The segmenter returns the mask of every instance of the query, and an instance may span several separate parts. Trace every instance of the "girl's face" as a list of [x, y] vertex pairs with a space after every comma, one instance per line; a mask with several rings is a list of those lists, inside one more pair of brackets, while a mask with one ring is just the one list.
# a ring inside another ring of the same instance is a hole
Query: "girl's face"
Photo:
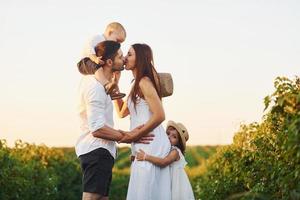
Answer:
[[135, 52], [133, 48], [134, 47], [131, 47], [128, 52], [128, 53], [125, 58], [125, 69], [128, 70], [133, 70], [135, 66], [136, 58]]
[[171, 144], [173, 146], [177, 145], [179, 142], [179, 135], [177, 131], [174, 127], [170, 126], [167, 128], [167, 134]]

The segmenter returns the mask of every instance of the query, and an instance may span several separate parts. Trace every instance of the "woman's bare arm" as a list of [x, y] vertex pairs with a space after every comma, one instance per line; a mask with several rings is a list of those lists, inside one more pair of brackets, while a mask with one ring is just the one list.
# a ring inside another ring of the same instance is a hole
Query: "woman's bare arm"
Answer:
[[[123, 99], [118, 99], [114, 101], [115, 106], [116, 110], [117, 113], [120, 118], [124, 118], [130, 114], [129, 111], [128, 107], [127, 106], [127, 101], [123, 101]], [[117, 86], [115, 89], [118, 91], [116, 92], [120, 92], [119, 89], [118, 85], [121, 74], [121, 72], [115, 72], [113, 73], [112, 82], [115, 82]]]
[[120, 118], [124, 118], [129, 115], [129, 110], [127, 106], [127, 101], [123, 101], [122, 99], [118, 99], [114, 101], [115, 106], [116, 110], [117, 113]]

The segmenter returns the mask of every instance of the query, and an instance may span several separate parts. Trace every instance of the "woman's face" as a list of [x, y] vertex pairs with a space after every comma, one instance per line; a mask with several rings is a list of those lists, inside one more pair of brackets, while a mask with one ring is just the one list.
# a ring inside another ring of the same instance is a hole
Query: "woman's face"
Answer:
[[125, 69], [128, 70], [133, 70], [135, 66], [136, 57], [135, 52], [133, 48], [134, 47], [131, 47], [128, 52], [128, 53], [125, 58]]
[[170, 126], [166, 129], [168, 130], [166, 131], [171, 144], [171, 145], [175, 146], [176, 145], [179, 143], [179, 135], [177, 131], [174, 127]]

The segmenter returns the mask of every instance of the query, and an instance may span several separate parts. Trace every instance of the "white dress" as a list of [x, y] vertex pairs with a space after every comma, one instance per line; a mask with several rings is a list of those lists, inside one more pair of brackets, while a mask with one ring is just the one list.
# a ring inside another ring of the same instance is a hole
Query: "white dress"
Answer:
[[175, 149], [178, 151], [180, 158], [179, 160], [174, 162], [170, 164], [171, 178], [172, 196], [172, 200], [195, 200], [192, 188], [187, 175], [184, 169], [184, 168], [187, 163], [180, 149], [175, 146], [172, 146], [172, 150]]
[[[161, 168], [147, 161], [143, 162], [138, 161], [134, 160], [131, 165], [131, 169], [130, 178], [127, 195], [127, 200], [171, 200], [171, 184], [170, 169], [169, 167]], [[147, 153], [147, 154], [163, 158], [169, 154], [171, 147], [169, 140], [163, 127], [160, 125], [151, 132], [155, 135], [153, 142], [152, 140], [150, 144], [140, 144], [132, 143], [132, 155], [136, 155], [136, 153], [140, 148]], [[139, 98], [137, 102], [136, 109], [134, 108], [134, 104], [131, 100], [131, 96], [128, 99], [128, 106], [130, 113], [130, 118], [131, 130], [135, 128], [140, 125], [145, 124], [150, 118], [152, 114], [146, 101], [140, 98]]]

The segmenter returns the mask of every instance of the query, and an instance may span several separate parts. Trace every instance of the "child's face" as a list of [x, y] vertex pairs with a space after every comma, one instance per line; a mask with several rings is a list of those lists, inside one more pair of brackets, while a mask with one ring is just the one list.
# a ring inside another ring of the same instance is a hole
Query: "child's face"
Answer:
[[125, 36], [123, 32], [119, 31], [115, 31], [111, 32], [111, 33], [108, 39], [108, 40], [112, 40], [115, 41], [119, 43], [121, 43], [125, 41]]
[[171, 145], [175, 146], [176, 145], [179, 143], [179, 135], [177, 131], [174, 127], [170, 126], [166, 129], [168, 130], [166, 131], [171, 144]]

